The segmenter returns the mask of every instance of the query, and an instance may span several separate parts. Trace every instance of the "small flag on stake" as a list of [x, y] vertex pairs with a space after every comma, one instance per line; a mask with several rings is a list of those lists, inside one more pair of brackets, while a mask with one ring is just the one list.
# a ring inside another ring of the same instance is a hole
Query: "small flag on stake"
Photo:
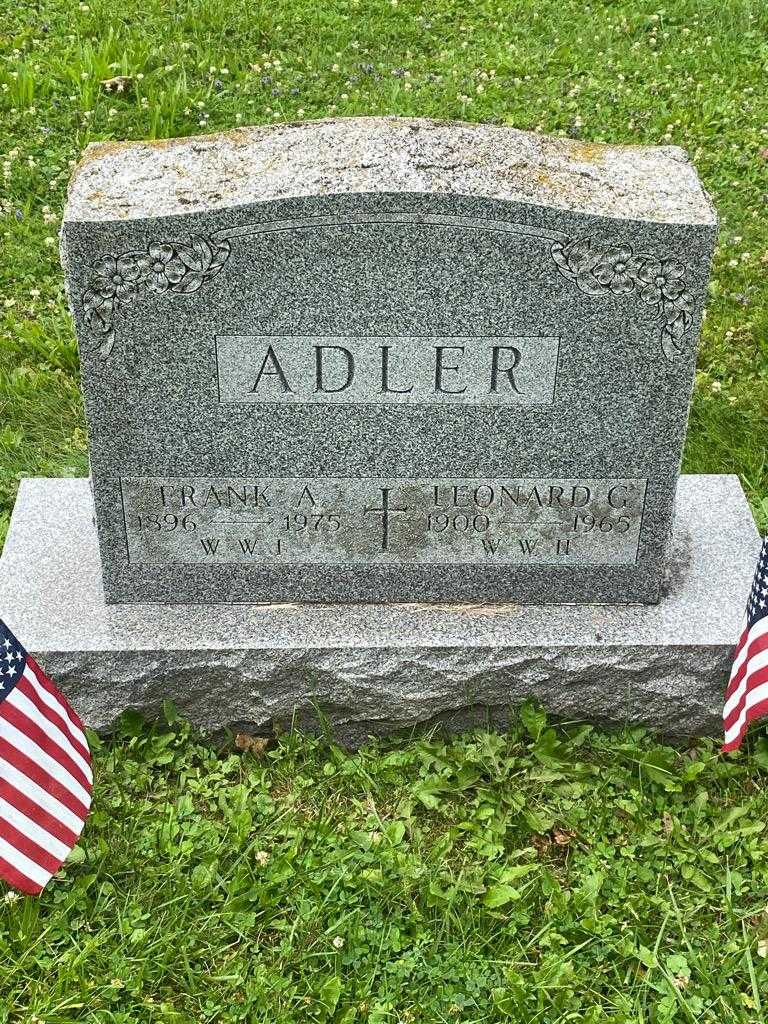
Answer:
[[27, 894], [39, 894], [76, 845], [91, 805], [92, 781], [91, 758], [82, 723], [64, 698], [0, 618], [0, 879]]
[[748, 601], [742, 632], [737, 645], [723, 712], [725, 736], [723, 751], [739, 749], [750, 722], [757, 718], [768, 714], [768, 536], [763, 543]]

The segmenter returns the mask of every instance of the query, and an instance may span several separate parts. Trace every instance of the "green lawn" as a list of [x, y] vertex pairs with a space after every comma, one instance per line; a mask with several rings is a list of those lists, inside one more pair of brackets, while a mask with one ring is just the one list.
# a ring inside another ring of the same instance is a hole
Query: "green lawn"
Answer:
[[[767, 740], [759, 739], [748, 755], [721, 759], [708, 743], [683, 753], [636, 736], [544, 730], [531, 712], [526, 733], [470, 735], [449, 746], [413, 740], [348, 756], [324, 743], [287, 739], [261, 759], [215, 752], [176, 730], [164, 734], [133, 728], [98, 751], [98, 799], [78, 856], [41, 900], [0, 901], [0, 1022], [101, 1022], [336, 1021], [387, 1024], [431, 1022], [758, 1022], [768, 1002]], [[77, 354], [58, 265], [57, 234], [71, 165], [89, 140], [177, 136], [252, 123], [348, 114], [399, 114], [492, 121], [595, 141], [680, 144], [690, 151], [722, 217], [685, 458], [686, 471], [739, 473], [763, 532], [768, 526], [768, 11], [764, 0], [676, 0], [665, 8], [641, 1], [577, 3], [573, 0], [324, 0], [93, 0], [6, 0], [0, 20], [0, 545], [20, 476], [86, 474], [86, 435], [77, 380]], [[99, 84], [118, 75], [128, 77], [122, 93]]]
[[[324, 0], [97, 0], [79, 5], [71, 0], [7, 1], [0, 24], [0, 113], [2, 257], [0, 264], [0, 544], [21, 475], [86, 473], [86, 437], [77, 380], [76, 348], [63, 294], [56, 240], [67, 180], [84, 145], [93, 140], [173, 136], [231, 128], [237, 124], [349, 114], [408, 114], [493, 121], [596, 141], [681, 144], [691, 153], [722, 217], [685, 460], [686, 471], [739, 473], [762, 529], [768, 527], [768, 217], [765, 210], [768, 185], [768, 7], [763, 0], [676, 0], [665, 8], [640, 0], [586, 4], [572, 0], [432, 0]], [[108, 91], [99, 83], [119, 75], [130, 79], [122, 92]]]
[[759, 739], [750, 756], [721, 757], [710, 741], [684, 751], [655, 745], [637, 731], [612, 738], [584, 726], [548, 729], [542, 715], [529, 707], [508, 737], [480, 731], [448, 744], [435, 739], [369, 747], [354, 756], [319, 741], [287, 736], [265, 754], [216, 753], [179, 726], [151, 733], [133, 720], [96, 756], [97, 803], [77, 856], [41, 899], [0, 900], [0, 1022], [132, 1024], [333, 1022], [337, 1024], [582, 1022], [716, 1024], [765, 1021], [768, 1010], [768, 789], [768, 739]]

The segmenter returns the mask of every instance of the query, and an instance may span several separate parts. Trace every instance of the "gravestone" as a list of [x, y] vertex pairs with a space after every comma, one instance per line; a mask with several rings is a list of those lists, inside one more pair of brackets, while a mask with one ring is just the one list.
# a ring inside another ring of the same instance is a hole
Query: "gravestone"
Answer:
[[213, 138], [90, 147], [72, 182], [64, 223], [63, 254], [81, 353], [95, 505], [108, 602], [391, 601], [656, 602], [665, 563], [716, 219], [692, 167], [679, 150], [606, 147], [539, 138], [506, 128], [364, 118], [237, 131]]
[[92, 480], [23, 481], [0, 564], [0, 613], [93, 725], [105, 729], [128, 706], [154, 715], [167, 697], [206, 731], [246, 723], [257, 730], [324, 717], [347, 744], [424, 721], [500, 723], [528, 695], [558, 715], [648, 726], [673, 735], [718, 731], [723, 691], [760, 540], [736, 477], [678, 477], [716, 218], [692, 166], [676, 148], [598, 146], [486, 126], [391, 118], [359, 118], [249, 129], [204, 138], [90, 146], [74, 176], [63, 221], [62, 254], [80, 349]]

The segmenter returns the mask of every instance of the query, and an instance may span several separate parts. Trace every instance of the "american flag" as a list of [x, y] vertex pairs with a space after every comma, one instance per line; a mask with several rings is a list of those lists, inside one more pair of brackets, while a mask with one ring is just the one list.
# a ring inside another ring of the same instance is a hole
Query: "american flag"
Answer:
[[743, 629], [737, 645], [723, 713], [725, 734], [724, 752], [738, 749], [751, 721], [768, 713], [768, 536], [763, 543], [748, 601]]
[[82, 723], [63, 697], [4, 623], [0, 619], [0, 879], [27, 894], [39, 894], [77, 843], [90, 808], [92, 788], [91, 758]]

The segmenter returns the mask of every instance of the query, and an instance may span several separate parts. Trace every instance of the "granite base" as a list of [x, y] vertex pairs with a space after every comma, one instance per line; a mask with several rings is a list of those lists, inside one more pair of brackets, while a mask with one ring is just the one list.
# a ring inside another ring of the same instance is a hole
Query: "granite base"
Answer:
[[500, 725], [520, 701], [532, 696], [556, 716], [613, 725], [641, 724], [667, 736], [718, 734], [724, 686], [759, 547], [759, 538], [738, 479], [733, 476], [683, 476], [679, 482], [673, 539], [663, 598], [658, 605], [308, 605], [107, 605], [104, 600], [92, 501], [87, 479], [29, 479], [22, 482], [0, 566], [0, 615], [64, 690], [89, 726], [107, 731], [127, 707], [156, 716], [164, 699], [173, 700], [181, 714], [208, 733], [244, 724], [261, 733], [293, 722], [314, 729], [320, 712], [340, 741], [353, 747], [372, 734], [388, 734], [436, 721], [455, 729], [479, 722]]

